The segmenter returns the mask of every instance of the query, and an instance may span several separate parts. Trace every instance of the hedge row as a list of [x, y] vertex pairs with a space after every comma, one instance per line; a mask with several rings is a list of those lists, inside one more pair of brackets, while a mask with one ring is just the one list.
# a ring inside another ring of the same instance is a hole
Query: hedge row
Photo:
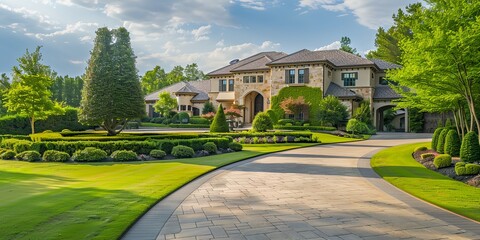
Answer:
[[220, 148], [228, 148], [228, 145], [232, 140], [228, 138], [201, 138], [199, 139], [164, 140], [140, 141], [111, 141], [107, 142], [95, 141], [63, 141], [51, 142], [47, 141], [41, 142], [33, 142], [24, 140], [10, 139], [5, 140], [1, 143], [1, 147], [13, 150], [18, 153], [26, 151], [33, 150], [40, 152], [42, 154], [48, 150], [53, 150], [65, 152], [71, 155], [78, 150], [82, 150], [88, 147], [94, 147], [105, 151], [110, 154], [111, 153], [118, 150], [130, 150], [142, 154], [148, 154], [151, 150], [160, 149], [170, 154], [172, 148], [177, 145], [182, 145], [191, 147], [195, 150], [202, 150], [204, 144], [208, 142], [213, 142]]
[[239, 132], [223, 133], [211, 134], [209, 135], [225, 136], [229, 136], [233, 138], [244, 137], [271, 137], [275, 136], [292, 137], [306, 137], [310, 138], [312, 137], [312, 133], [304, 132], [283, 132], [278, 131], [274, 132]]
[[210, 128], [210, 124], [169, 124], [168, 126], [172, 128]]
[[274, 129], [291, 130], [298, 130], [298, 131], [302, 130], [321, 131], [335, 131], [336, 129], [335, 127], [319, 126], [290, 126], [276, 125], [275, 124]]

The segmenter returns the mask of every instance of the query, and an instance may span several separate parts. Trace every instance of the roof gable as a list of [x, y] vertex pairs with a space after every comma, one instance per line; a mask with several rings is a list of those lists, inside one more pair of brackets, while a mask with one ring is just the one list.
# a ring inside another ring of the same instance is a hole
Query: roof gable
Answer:
[[212, 71], [206, 75], [212, 76], [217, 75], [229, 75], [234, 74], [231, 72], [238, 71], [246, 71], [244, 70], [236, 70], [239, 69], [254, 70], [258, 70], [267, 69], [266, 62], [263, 60], [265, 57], [271, 61], [277, 59], [286, 55], [288, 55], [282, 52], [277, 52], [271, 51], [273, 52], [262, 52], [241, 60], [233, 64], [228, 65], [219, 69]]

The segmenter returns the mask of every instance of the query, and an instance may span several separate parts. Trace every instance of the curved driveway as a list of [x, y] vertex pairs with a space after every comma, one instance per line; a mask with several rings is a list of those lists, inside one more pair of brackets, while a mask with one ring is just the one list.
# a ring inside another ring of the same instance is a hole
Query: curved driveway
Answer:
[[136, 223], [124, 237], [124, 239], [297, 239], [480, 239], [480, 224], [463, 218], [414, 198], [396, 189], [378, 177], [369, 167], [369, 159], [374, 152], [385, 147], [406, 143], [424, 141], [428, 139], [409, 139], [412, 135], [397, 134], [392, 136], [388, 135], [379, 135], [374, 139], [360, 142], [317, 146], [272, 154], [239, 163], [208, 175], [193, 182], [165, 199], [158, 204]]

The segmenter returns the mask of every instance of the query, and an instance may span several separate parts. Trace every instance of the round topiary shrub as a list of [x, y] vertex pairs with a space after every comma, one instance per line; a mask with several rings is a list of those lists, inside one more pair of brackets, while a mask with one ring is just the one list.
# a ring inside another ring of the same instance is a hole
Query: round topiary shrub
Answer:
[[18, 154], [15, 157], [17, 160], [24, 161], [32, 162], [41, 161], [41, 155], [40, 153], [36, 151], [31, 151], [25, 151]]
[[155, 150], [151, 150], [149, 154], [152, 158], [159, 159], [161, 159], [165, 157], [166, 156], [166, 152], [162, 150], [154, 149]]
[[134, 151], [128, 150], [116, 150], [118, 151], [114, 151], [110, 156], [111, 157], [113, 161], [117, 161], [121, 162], [126, 161], [136, 161], [138, 160], [137, 155]]
[[253, 131], [258, 132], [265, 132], [268, 130], [274, 129], [273, 128], [273, 123], [269, 115], [265, 112], [259, 112], [255, 117], [253, 121], [252, 127]]
[[229, 142], [229, 148], [234, 151], [240, 151], [244, 148], [243, 147], [240, 143], [235, 142], [231, 142], [230, 144]]
[[210, 132], [229, 132], [229, 128], [224, 112], [222, 104], [220, 104], [214, 118], [210, 127]]
[[273, 109], [270, 109], [265, 112], [269, 115], [269, 116], [273, 124], [277, 124], [278, 120], [279, 121], [278, 117], [276, 113]]
[[11, 160], [15, 158], [16, 153], [12, 150], [8, 150], [4, 152], [0, 155], [1, 160], [2, 159], [7, 160]]
[[195, 154], [194, 150], [191, 147], [180, 145], [173, 147], [172, 151], [172, 155], [177, 158], [190, 158], [194, 156]]
[[448, 154], [454, 157], [456, 157], [460, 155], [460, 151], [461, 143], [459, 136], [456, 130], [449, 130], [446, 137], [445, 141], [444, 152], [446, 154]]
[[353, 134], [362, 134], [370, 132], [366, 123], [361, 122], [354, 118], [352, 118], [347, 122], [346, 131], [350, 132]]
[[444, 152], [444, 149], [446, 137], [449, 131], [449, 129], [448, 128], [444, 128], [441, 132], [438, 138], [437, 146], [436, 147], [436, 151], [441, 154], [445, 153]]
[[471, 162], [480, 161], [480, 146], [478, 141], [478, 137], [477, 133], [473, 132], [470, 132], [465, 135], [461, 145], [460, 155], [460, 159], [465, 162]]
[[105, 160], [108, 156], [106, 152], [100, 149], [93, 147], [88, 147], [82, 150], [78, 150], [73, 154], [72, 159], [73, 161], [84, 162], [90, 162], [101, 161]]
[[442, 127], [437, 128], [434, 132], [434, 133], [432, 137], [431, 147], [435, 152], [437, 149], [437, 147], [439, 135], [440, 135], [444, 128]]
[[70, 155], [68, 153], [60, 151], [52, 150], [49, 150], [45, 151], [42, 157], [44, 161], [55, 162], [65, 162], [69, 160], [70, 159]]
[[179, 112], [177, 115], [177, 116], [179, 123], [184, 124], [189, 123], [190, 117], [188, 113], [184, 112]]
[[424, 151], [428, 150], [428, 148], [424, 146], [421, 146], [416, 148], [415, 147], [414, 152]]
[[446, 154], [440, 154], [435, 157], [433, 162], [434, 166], [438, 169], [448, 167], [452, 164], [452, 159], [450, 155]]
[[207, 151], [210, 154], [216, 154], [217, 152], [217, 145], [216, 147], [215, 143], [211, 142], [206, 142], [208, 143], [203, 144], [203, 150]]

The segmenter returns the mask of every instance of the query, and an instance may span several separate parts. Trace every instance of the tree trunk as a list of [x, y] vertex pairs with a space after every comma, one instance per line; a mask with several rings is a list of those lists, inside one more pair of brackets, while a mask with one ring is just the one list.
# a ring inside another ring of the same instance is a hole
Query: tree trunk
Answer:
[[34, 134], [35, 132], [35, 118], [33, 115], [30, 120], [31, 126], [31, 130], [32, 132], [30, 133]]

